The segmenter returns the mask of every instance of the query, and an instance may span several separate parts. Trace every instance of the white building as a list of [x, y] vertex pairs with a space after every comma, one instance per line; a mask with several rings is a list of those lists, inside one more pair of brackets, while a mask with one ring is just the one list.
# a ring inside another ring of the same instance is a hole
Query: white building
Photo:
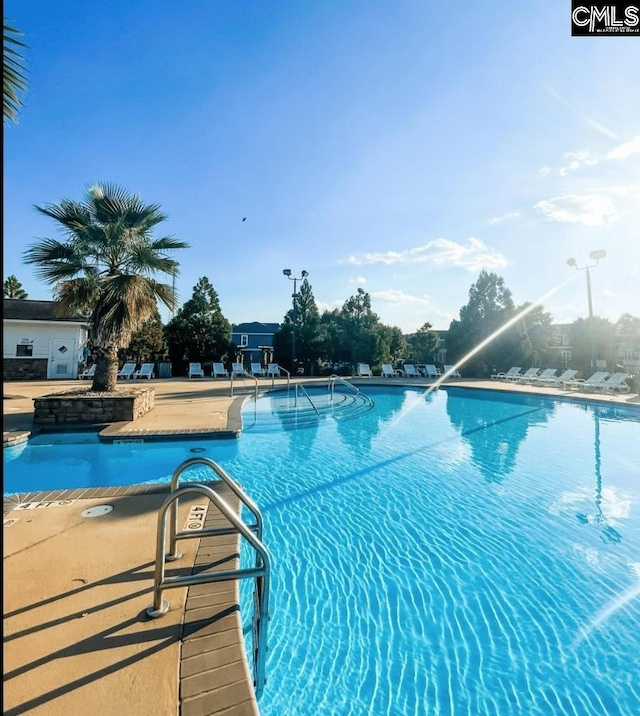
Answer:
[[78, 377], [79, 365], [85, 357], [89, 326], [86, 318], [74, 316], [56, 316], [54, 312], [57, 303], [50, 301], [42, 301], [11, 299], [3, 299], [3, 380], [23, 380], [72, 379]]

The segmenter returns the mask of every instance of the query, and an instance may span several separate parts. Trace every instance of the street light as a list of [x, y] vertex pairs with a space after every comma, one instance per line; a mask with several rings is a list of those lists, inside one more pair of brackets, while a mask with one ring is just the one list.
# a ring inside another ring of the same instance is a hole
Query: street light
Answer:
[[590, 258], [596, 262], [582, 267], [578, 267], [576, 260], [572, 258], [567, 259], [566, 264], [578, 270], [586, 270], [586, 276], [588, 304], [589, 315], [591, 326], [590, 325], [591, 339], [591, 369], [595, 370], [595, 345], [594, 336], [593, 313], [590, 273], [590, 269], [598, 265], [600, 259], [606, 258], [606, 250], [595, 250], [590, 253]]
[[295, 368], [296, 353], [295, 340], [295, 328], [297, 317], [297, 307], [296, 300], [297, 294], [296, 289], [297, 285], [297, 281], [301, 280], [307, 277], [309, 273], [305, 270], [301, 270], [301, 277], [291, 277], [292, 271], [289, 269], [284, 269], [283, 274], [290, 280], [294, 282], [292, 298], [293, 298], [293, 311], [292, 334], [292, 350], [291, 371], [294, 372]]

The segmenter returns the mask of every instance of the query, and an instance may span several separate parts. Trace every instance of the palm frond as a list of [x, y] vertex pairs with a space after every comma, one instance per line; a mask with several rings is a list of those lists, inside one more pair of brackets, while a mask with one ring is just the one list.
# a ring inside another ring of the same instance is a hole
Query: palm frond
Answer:
[[6, 19], [3, 25], [3, 118], [17, 123], [18, 111], [23, 105], [19, 94], [26, 91], [27, 87], [23, 57], [14, 47], [28, 48], [29, 47], [14, 36], [23, 34], [18, 30], [6, 24]]

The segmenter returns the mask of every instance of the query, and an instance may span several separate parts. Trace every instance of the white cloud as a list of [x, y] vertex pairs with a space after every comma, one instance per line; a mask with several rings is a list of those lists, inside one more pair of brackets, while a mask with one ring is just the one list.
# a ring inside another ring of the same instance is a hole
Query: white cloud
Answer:
[[342, 307], [344, 303], [344, 299], [339, 299], [331, 302], [327, 302], [316, 300], [316, 305], [320, 314], [326, 311], [333, 311], [334, 309]]
[[540, 172], [539, 172], [541, 176], [546, 176], [551, 173], [552, 169], [549, 165], [544, 165], [540, 170]]
[[607, 159], [612, 160], [624, 160], [635, 154], [640, 154], [640, 134], [628, 142], [622, 144], [610, 151], [606, 156]]
[[569, 223], [582, 224], [589, 226], [597, 226], [618, 218], [618, 212], [610, 199], [600, 194], [592, 194], [590, 195], [569, 195], [541, 201], [534, 205], [535, 209], [544, 214], [550, 220]]
[[367, 283], [366, 278], [360, 276], [354, 279], [349, 279], [348, 283], [355, 284], [363, 284]]
[[430, 241], [423, 245], [401, 251], [390, 251], [382, 253], [367, 253], [360, 256], [350, 256], [348, 262], [355, 265], [381, 263], [388, 265], [406, 263], [430, 263], [438, 266], [447, 265], [462, 267], [470, 271], [476, 271], [482, 268], [504, 268], [507, 264], [505, 257], [500, 253], [488, 247], [479, 239], [471, 237], [465, 245], [441, 238]]
[[371, 297], [375, 299], [391, 305], [398, 306], [413, 305], [418, 304], [425, 305], [429, 305], [431, 299], [427, 296], [415, 296], [407, 294], [399, 290], [393, 289], [389, 289], [381, 291], [371, 293]]
[[510, 212], [498, 217], [494, 217], [488, 220], [488, 223], [493, 225], [502, 223], [513, 220], [520, 217], [520, 213], [518, 210], [514, 212]]
[[570, 171], [574, 171], [583, 166], [592, 166], [598, 164], [599, 160], [587, 150], [581, 150], [577, 151], [564, 153], [564, 157], [569, 163], [563, 166], [558, 171], [559, 176], [566, 176]]

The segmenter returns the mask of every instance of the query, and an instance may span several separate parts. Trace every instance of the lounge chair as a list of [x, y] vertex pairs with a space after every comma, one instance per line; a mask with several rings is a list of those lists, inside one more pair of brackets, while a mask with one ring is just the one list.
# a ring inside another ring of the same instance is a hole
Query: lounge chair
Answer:
[[255, 377], [263, 377], [266, 375], [264, 367], [259, 363], [251, 363], [251, 374]]
[[369, 364], [363, 363], [359, 363], [357, 367], [357, 373], [359, 377], [372, 377], [372, 372]]
[[78, 379], [92, 379], [95, 375], [97, 364], [93, 363], [89, 368], [84, 370], [78, 375]]
[[574, 379], [578, 372], [577, 370], [571, 369], [566, 369], [560, 376], [547, 378], [544, 381], [538, 380], [538, 383], [541, 384], [562, 388], [564, 383], [568, 382]]
[[461, 373], [457, 370], [455, 370], [453, 365], [446, 365], [445, 363], [444, 368], [445, 374], [448, 374], [450, 378], [451, 377], [458, 378], [462, 378]]
[[425, 377], [430, 378], [436, 378], [441, 376], [440, 372], [434, 364], [425, 364]]
[[143, 363], [140, 369], [133, 374], [133, 379], [137, 379], [146, 378], [150, 380], [154, 377], [154, 373], [155, 363]]
[[229, 377], [229, 373], [225, 368], [222, 362], [213, 362], [212, 365], [212, 378], [225, 377]]
[[549, 369], [544, 369], [542, 373], [529, 379], [530, 384], [534, 385], [539, 384], [543, 384], [555, 378], [556, 369], [547, 368]]
[[631, 389], [629, 385], [625, 382], [629, 375], [625, 373], [613, 373], [600, 387], [596, 388], [605, 392], [612, 392], [628, 393]]
[[523, 374], [518, 376], [514, 381], [520, 384], [528, 383], [532, 379], [533, 379], [539, 374], [540, 370], [539, 368], [535, 368], [531, 367]]
[[135, 372], [136, 368], [136, 363], [129, 362], [125, 363], [116, 376], [119, 378], [128, 379], [132, 378]]
[[268, 364], [267, 372], [266, 373], [267, 377], [279, 377], [280, 375], [280, 368], [278, 364], [276, 363], [272, 363]]
[[604, 384], [605, 379], [609, 376], [609, 372], [598, 371], [585, 380], [583, 379], [575, 379], [563, 382], [564, 389], [569, 390], [575, 389], [579, 391], [586, 390], [588, 391], [600, 387]]
[[521, 367], [512, 367], [506, 372], [500, 372], [496, 374], [491, 375], [491, 379], [509, 381], [515, 380], [520, 374]]
[[232, 365], [232, 375], [242, 375], [246, 372], [243, 364], [239, 362], [233, 362]]
[[200, 363], [189, 363], [188, 378], [191, 378], [197, 377], [204, 378], [204, 372]]
[[382, 364], [381, 369], [381, 377], [387, 377], [394, 378], [400, 375], [399, 371], [395, 370], [391, 364]]
[[403, 370], [405, 377], [421, 377], [417, 370], [413, 364], [403, 364]]

